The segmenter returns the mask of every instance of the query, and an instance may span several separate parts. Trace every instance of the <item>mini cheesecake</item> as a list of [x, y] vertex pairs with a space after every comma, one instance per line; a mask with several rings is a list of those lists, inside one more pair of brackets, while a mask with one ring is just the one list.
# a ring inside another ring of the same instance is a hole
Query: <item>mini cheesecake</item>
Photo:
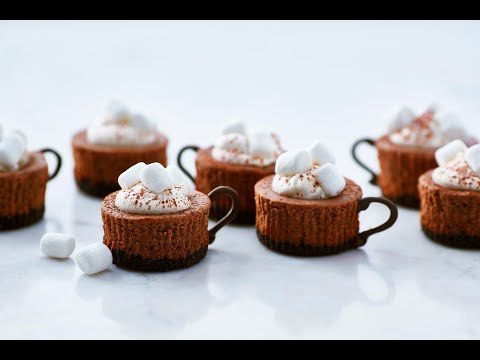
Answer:
[[48, 166], [45, 160], [44, 155], [40, 152], [35, 152], [30, 154], [30, 158], [27, 164], [18, 170], [5, 172], [0, 172], [0, 187], [2, 195], [0, 199], [0, 230], [13, 229], [29, 225], [41, 220], [43, 217], [45, 206], [45, 195], [47, 182], [49, 178], [48, 171]]
[[480, 248], [480, 192], [476, 191], [459, 190], [449, 189], [435, 184], [432, 179], [433, 170], [427, 172], [420, 177], [418, 187], [421, 197], [421, 210], [420, 215], [422, 230], [428, 237], [437, 242], [456, 247], [469, 248]]
[[125, 146], [99, 145], [91, 143], [87, 140], [85, 129], [73, 135], [72, 144], [75, 164], [74, 171], [75, 179], [78, 186], [84, 192], [97, 197], [104, 197], [110, 193], [120, 189], [117, 180], [120, 174], [131, 166], [139, 162], [158, 162], [166, 166], [167, 162], [167, 151], [168, 139], [160, 133], [156, 133], [154, 142], [145, 145], [131, 146]]
[[288, 197], [276, 193], [272, 188], [273, 174], [258, 182], [255, 186], [256, 220], [257, 235], [260, 241], [268, 248], [283, 253], [302, 256], [314, 256], [334, 254], [363, 245], [364, 241], [358, 237], [359, 229], [358, 210], [358, 202], [362, 197], [361, 187], [347, 178], [345, 188], [338, 196], [332, 198], [319, 200], [308, 200]]
[[[263, 178], [275, 172], [275, 165], [273, 164], [263, 167], [251, 165], [241, 165], [218, 161], [212, 157], [212, 152], [213, 146], [208, 148], [199, 150], [195, 161], [197, 173], [195, 184], [198, 191], [205, 193], [209, 193], [212, 189], [223, 185], [231, 187], [237, 191], [240, 195], [239, 214], [234, 222], [241, 224], [255, 224], [255, 198], [254, 188], [256, 183]], [[215, 207], [211, 208], [210, 216], [215, 219], [220, 219], [227, 213], [231, 206], [231, 201], [227, 196], [218, 198], [215, 202]]]
[[380, 166], [380, 173], [378, 177], [378, 183], [384, 196], [398, 204], [409, 207], [418, 208], [420, 204], [420, 200], [417, 186], [419, 177], [427, 171], [436, 167], [435, 154], [436, 149], [417, 146], [409, 146], [393, 143], [390, 139], [388, 135], [386, 135], [377, 140], [375, 143], [378, 153], [378, 157]]
[[209, 197], [195, 190], [189, 198], [191, 202], [191, 207], [181, 212], [169, 214], [156, 214], [152, 215], [128, 213], [119, 209], [115, 204], [116, 192], [107, 196], [102, 203], [101, 210], [104, 232], [104, 242], [112, 251], [113, 263], [120, 267], [145, 271], [166, 271], [189, 267], [197, 263], [206, 256], [209, 241], [208, 226], [208, 216], [211, 203]]

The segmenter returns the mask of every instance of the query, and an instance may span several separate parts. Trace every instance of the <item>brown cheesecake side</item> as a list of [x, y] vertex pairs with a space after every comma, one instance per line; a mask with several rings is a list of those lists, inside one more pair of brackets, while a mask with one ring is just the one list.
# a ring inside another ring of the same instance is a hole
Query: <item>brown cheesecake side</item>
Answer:
[[165, 166], [167, 165], [167, 151], [168, 139], [163, 135], [157, 132], [155, 141], [151, 144], [140, 146], [108, 146], [92, 144], [87, 141], [86, 135], [86, 131], [82, 130], [74, 135], [72, 142], [73, 152], [75, 164], [74, 172], [76, 183], [81, 190], [91, 195], [99, 197], [103, 197], [114, 191], [119, 190], [118, 177], [125, 170], [139, 162], [143, 162], [147, 163], [158, 162]]
[[332, 254], [358, 246], [357, 236], [359, 231], [358, 208], [358, 202], [362, 197], [362, 189], [351, 180], [346, 179], [346, 186], [342, 193], [336, 197], [323, 200], [307, 200], [290, 198], [279, 194], [272, 190], [273, 174], [258, 182], [255, 186], [256, 218], [257, 235], [261, 242], [270, 249], [284, 253], [303, 256], [314, 256]]
[[427, 171], [437, 167], [435, 156], [436, 149], [396, 144], [390, 141], [389, 136], [385, 135], [376, 141], [375, 145], [377, 149], [380, 166], [380, 173], [378, 178], [378, 182], [384, 196], [398, 204], [409, 207], [418, 208], [420, 204], [420, 200], [417, 186], [419, 177]]
[[438, 185], [433, 182], [432, 177], [433, 170], [427, 172], [420, 177], [418, 187], [421, 199], [421, 207], [420, 216], [422, 229], [429, 238], [441, 243], [453, 246], [467, 248], [480, 248], [480, 192], [475, 191], [457, 190], [449, 189]]
[[165, 271], [192, 266], [200, 261], [206, 254], [209, 242], [208, 225], [208, 216], [211, 203], [208, 196], [196, 191], [189, 197], [192, 204], [189, 209], [177, 213], [153, 215], [133, 214], [122, 211], [115, 206], [116, 192], [107, 196], [102, 203], [101, 210], [104, 232], [104, 242], [112, 252], [114, 265], [126, 268], [147, 271]]
[[0, 172], [0, 191], [2, 195], [0, 198], [0, 230], [17, 228], [32, 224], [42, 219], [44, 212], [45, 192], [48, 179], [48, 166], [42, 153], [38, 152], [31, 153], [29, 162], [22, 168], [16, 171], [6, 172]]
[[[221, 185], [229, 186], [236, 190], [240, 195], [240, 210], [238, 216], [232, 223], [243, 224], [255, 224], [255, 195], [254, 188], [256, 183], [263, 178], [275, 172], [275, 164], [264, 167], [259, 167], [251, 165], [237, 165], [224, 162], [220, 162], [214, 159], [211, 154], [212, 147], [208, 148], [199, 150], [195, 161], [197, 174], [196, 179], [196, 189], [207, 194], [213, 189]], [[211, 210], [211, 217], [215, 219], [221, 218], [229, 211], [231, 204], [230, 200], [227, 196], [218, 198], [215, 205]]]

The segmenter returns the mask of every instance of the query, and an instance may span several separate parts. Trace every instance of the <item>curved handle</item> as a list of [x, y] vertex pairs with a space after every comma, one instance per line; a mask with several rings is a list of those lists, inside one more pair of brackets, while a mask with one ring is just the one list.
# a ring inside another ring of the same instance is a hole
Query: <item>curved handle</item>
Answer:
[[195, 179], [185, 168], [182, 163], [182, 157], [183, 153], [187, 150], [192, 150], [196, 152], [201, 148], [195, 145], [186, 145], [188, 146], [184, 146], [179, 152], [177, 156], [177, 163], [179, 168], [191, 179], [193, 183], [195, 183]]
[[380, 203], [388, 207], [390, 211], [390, 215], [388, 220], [383, 224], [371, 229], [358, 234], [357, 239], [357, 246], [363, 246], [371, 235], [381, 232], [391, 227], [396, 221], [398, 217], [398, 210], [396, 205], [391, 201], [385, 198], [381, 197], [366, 197], [358, 201], [358, 213], [367, 209], [371, 203]]
[[356, 153], [357, 147], [362, 143], [366, 143], [372, 146], [375, 146], [375, 140], [368, 138], [362, 138], [364, 139], [360, 139], [353, 144], [351, 151], [352, 156], [356, 163], [372, 175], [372, 177], [369, 182], [374, 185], [378, 185], [378, 175], [370, 168], [363, 162], [360, 160]]
[[46, 149], [41, 149], [40, 152], [45, 153], [51, 153], [56, 157], [57, 163], [56, 167], [52, 174], [51, 175], [50, 174], [48, 179], [49, 181], [56, 177], [58, 174], [62, 165], [62, 158], [60, 154], [56, 151], [50, 148], [44, 148]]
[[216, 234], [220, 229], [235, 219], [238, 214], [239, 210], [239, 197], [237, 191], [230, 187], [226, 186], [219, 186], [208, 193], [209, 198], [213, 201], [218, 197], [222, 195], [226, 195], [230, 197], [231, 201], [231, 205], [230, 209], [227, 214], [214, 225], [209, 231], [209, 244], [212, 244], [214, 242]]

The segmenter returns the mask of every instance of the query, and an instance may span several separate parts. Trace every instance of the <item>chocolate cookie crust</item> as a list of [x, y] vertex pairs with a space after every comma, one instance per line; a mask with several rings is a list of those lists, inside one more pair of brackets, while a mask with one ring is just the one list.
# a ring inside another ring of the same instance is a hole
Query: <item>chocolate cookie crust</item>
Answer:
[[[224, 185], [229, 186], [236, 190], [240, 195], [240, 210], [238, 216], [232, 223], [241, 224], [255, 224], [255, 195], [254, 188], [256, 183], [263, 178], [275, 172], [275, 168], [274, 164], [264, 167], [259, 167], [251, 165], [239, 165], [216, 161], [211, 154], [212, 147], [198, 150], [195, 163], [197, 172], [196, 181], [196, 189], [206, 194], [216, 187]], [[226, 197], [222, 197], [217, 200], [215, 205], [211, 210], [210, 217], [216, 219], [220, 219], [227, 213], [231, 205], [230, 199]]]
[[192, 205], [189, 209], [177, 213], [156, 215], [131, 214], [118, 209], [115, 205], [116, 192], [109, 195], [103, 201], [101, 210], [104, 227], [104, 243], [111, 249], [115, 264], [121, 267], [132, 269], [154, 271], [164, 271], [187, 267], [197, 263], [205, 256], [209, 241], [208, 226], [208, 214], [211, 203], [209, 197], [197, 191], [190, 198]]
[[42, 219], [44, 212], [45, 194], [48, 177], [48, 166], [42, 153], [38, 152], [31, 153], [29, 162], [22, 168], [16, 171], [0, 173], [0, 191], [2, 195], [0, 198], [0, 229], [13, 229], [32, 224]]
[[73, 136], [72, 143], [75, 165], [74, 172], [76, 183], [81, 190], [91, 195], [99, 197], [103, 197], [114, 191], [119, 190], [118, 177], [125, 170], [139, 162], [151, 163], [152, 162], [159, 162], [166, 167], [167, 161], [167, 152], [168, 139], [163, 135], [157, 132], [155, 143], [139, 146], [106, 146], [89, 143], [86, 138], [86, 131], [82, 130]]
[[418, 186], [421, 198], [421, 205], [420, 218], [422, 229], [429, 238], [440, 243], [456, 247], [469, 248], [480, 248], [480, 192], [475, 191], [457, 190], [445, 188], [434, 183], [432, 179], [433, 169], [420, 177]]

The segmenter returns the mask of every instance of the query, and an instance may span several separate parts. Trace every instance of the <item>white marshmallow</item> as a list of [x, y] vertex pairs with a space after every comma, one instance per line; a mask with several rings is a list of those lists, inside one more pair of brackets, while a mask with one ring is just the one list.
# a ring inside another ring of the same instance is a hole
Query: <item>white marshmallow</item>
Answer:
[[276, 151], [276, 147], [271, 134], [266, 132], [260, 132], [249, 135], [248, 139], [249, 149], [249, 154], [253, 156], [257, 156], [265, 158], [269, 158], [274, 157], [275, 151]]
[[434, 102], [430, 102], [428, 106], [426, 106], [425, 112], [436, 113], [438, 112], [440, 107], [439, 107], [438, 103]]
[[12, 169], [16, 167], [23, 154], [25, 150], [25, 146], [24, 141], [20, 135], [13, 133], [11, 133], [3, 139], [3, 140], [0, 144], [0, 163], [8, 169]]
[[346, 183], [345, 179], [336, 167], [332, 163], [328, 163], [323, 165], [317, 170], [315, 175], [326, 195], [330, 197], [334, 197], [338, 195], [342, 192], [345, 187]]
[[63, 259], [69, 257], [73, 252], [75, 248], [75, 240], [73, 236], [67, 234], [59, 233], [45, 233], [42, 237], [40, 241], [40, 247], [42, 252], [46, 255], [50, 257]]
[[124, 105], [118, 102], [111, 102], [107, 108], [107, 113], [106, 117], [102, 119], [104, 124], [112, 124], [125, 123], [130, 121], [131, 114], [128, 108]]
[[13, 135], [18, 136], [22, 141], [25, 147], [27, 144], [27, 137], [23, 131], [16, 129], [18, 130], [14, 130], [9, 134]]
[[467, 150], [467, 147], [463, 141], [457, 139], [451, 142], [436, 150], [435, 154], [435, 158], [439, 166], [443, 166], [444, 165], [455, 158], [459, 152], [463, 152]]
[[101, 243], [95, 243], [83, 248], [79, 251], [76, 257], [76, 261], [77, 265], [84, 273], [88, 275], [92, 275], [105, 270], [111, 265], [113, 261], [112, 254], [110, 250], [105, 244]]
[[222, 130], [222, 134], [225, 135], [235, 133], [245, 134], [246, 132], [246, 126], [244, 122], [240, 121], [234, 121], [236, 122], [232, 122], [225, 125]]
[[156, 124], [148, 119], [144, 116], [140, 114], [133, 114], [131, 117], [130, 121], [131, 125], [138, 129], [141, 129], [145, 131], [155, 131], [156, 129]]
[[468, 138], [468, 134], [466, 130], [463, 126], [460, 121], [455, 115], [451, 114], [443, 114], [435, 116], [438, 122], [439, 122], [442, 128], [442, 132], [450, 139], [464, 139]]
[[284, 176], [299, 174], [307, 171], [311, 169], [313, 165], [312, 157], [310, 153], [306, 150], [299, 150], [293, 151], [286, 152], [282, 154], [277, 158], [275, 166], [275, 171], [277, 175]]
[[162, 193], [165, 190], [172, 187], [175, 184], [166, 171], [166, 169], [160, 163], [157, 162], [149, 164], [140, 171], [140, 179], [143, 184], [151, 191], [158, 194]]
[[479, 175], [480, 175], [480, 144], [477, 144], [467, 149], [465, 153], [465, 159], [468, 164], [473, 171]]
[[193, 188], [189, 180], [186, 176], [178, 167], [173, 165], [169, 165], [168, 167], [167, 165], [166, 171], [169, 176], [172, 180], [175, 185], [182, 185], [184, 188], [184, 192], [187, 196], [188, 195], [192, 192]]
[[392, 114], [388, 116], [390, 119], [389, 127], [389, 131], [392, 132], [397, 131], [405, 127], [413, 121], [416, 117], [415, 113], [411, 109], [407, 107], [402, 107], [402, 108], [394, 110]]
[[130, 188], [139, 183], [140, 183], [140, 174], [141, 170], [147, 166], [144, 162], [140, 162], [132, 166], [121, 174], [118, 178], [118, 182], [122, 190], [125, 190]]
[[314, 165], [322, 165], [326, 163], [330, 163], [335, 164], [335, 159], [334, 155], [330, 152], [328, 148], [319, 141], [317, 141], [308, 147], [308, 151], [310, 152], [312, 159]]
[[241, 153], [247, 153], [248, 149], [248, 141], [247, 137], [242, 134], [236, 133], [229, 133], [218, 138], [215, 142], [215, 147], [228, 151], [235, 150]]

